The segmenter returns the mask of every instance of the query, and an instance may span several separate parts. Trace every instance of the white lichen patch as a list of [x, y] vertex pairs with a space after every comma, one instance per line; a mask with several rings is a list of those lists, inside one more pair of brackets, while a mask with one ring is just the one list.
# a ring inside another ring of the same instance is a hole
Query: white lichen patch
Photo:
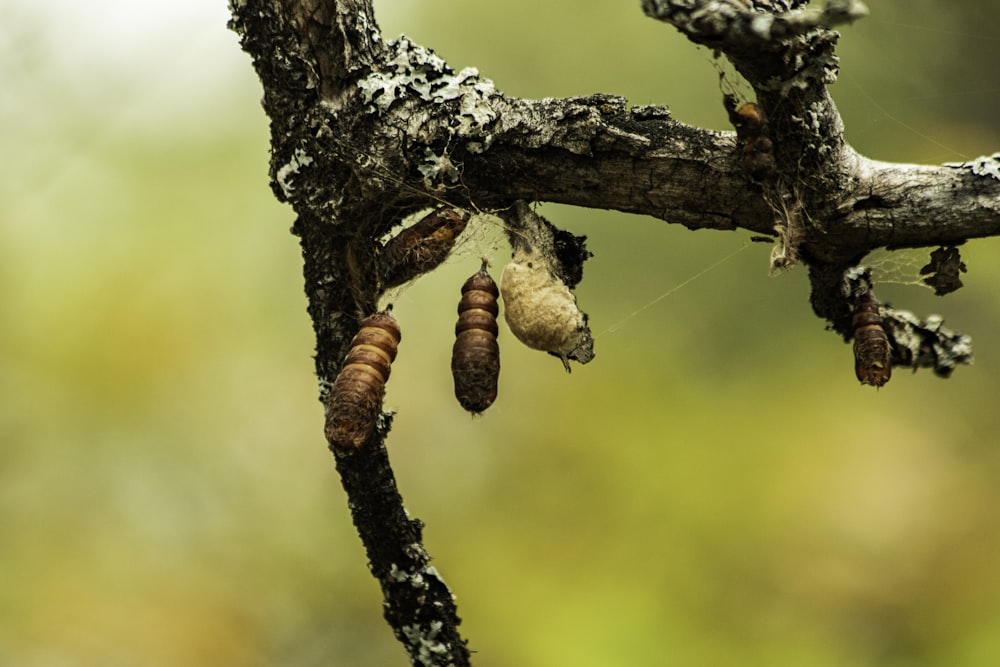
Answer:
[[[455, 73], [446, 62], [432, 51], [414, 43], [403, 35], [386, 45], [390, 56], [383, 66], [360, 80], [357, 84], [363, 102], [370, 113], [386, 117], [393, 132], [404, 132], [418, 143], [432, 144], [441, 140], [464, 142], [470, 152], [481, 153], [489, 149], [494, 137], [492, 126], [499, 117], [496, 102], [502, 96], [490, 80], [481, 78], [476, 68], [467, 68]], [[432, 156], [420, 168], [426, 180], [440, 184], [458, 182], [458, 172], [452, 165], [442, 163], [440, 157]], [[453, 110], [447, 123], [441, 123], [428, 106], [446, 104]]]
[[325, 377], [318, 377], [318, 391], [320, 400], [326, 410], [328, 406], [329, 398], [332, 388], [333, 382]]
[[667, 106], [657, 105], [636, 105], [631, 108], [630, 112], [635, 119], [642, 120], [660, 118], [671, 118], [672, 114]]
[[[433, 566], [425, 566], [413, 571], [406, 570], [393, 563], [390, 567], [387, 577], [390, 581], [402, 584], [409, 584], [412, 588], [420, 590], [426, 590], [430, 587], [431, 581], [436, 581], [442, 585], [445, 585], [443, 581], [436, 570]], [[450, 598], [455, 599], [453, 593]]]
[[[856, 265], [846, 270], [844, 274], [845, 280], [843, 287], [843, 292], [845, 296], [852, 296], [854, 291], [850, 287], [850, 283], [863, 280], [867, 282], [872, 269], [863, 265]], [[866, 284], [865, 289], [867, 289], [871, 286]]]
[[[438, 572], [435, 567], [429, 565], [424, 568], [424, 572], [428, 578], [432, 578], [442, 583], [443, 585], [443, 580]], [[450, 597], [453, 601], [457, 599], [455, 595], [449, 589], [449, 593]]]
[[[493, 122], [497, 115], [493, 107], [485, 103], [487, 99], [500, 94], [490, 80], [478, 79], [474, 80], [466, 79], [467, 89], [461, 98], [459, 108], [459, 124], [456, 129], [461, 134], [467, 134], [474, 128], [481, 128]], [[485, 135], [487, 148], [491, 139], [489, 135]]]
[[308, 155], [301, 149], [296, 149], [291, 158], [286, 164], [279, 168], [276, 174], [276, 179], [285, 197], [290, 199], [294, 191], [293, 179], [302, 168], [313, 163], [313, 158]]
[[423, 158], [420, 164], [418, 165], [418, 169], [425, 179], [425, 184], [428, 188], [432, 182], [439, 180], [446, 181], [450, 183], [457, 183], [460, 175], [459, 171], [455, 166], [447, 155], [437, 155], [429, 148], [425, 148]]
[[453, 72], [446, 62], [430, 50], [413, 43], [404, 34], [387, 45], [388, 49], [395, 54], [388, 62], [385, 69], [373, 72], [358, 82], [365, 103], [374, 112], [384, 114], [398, 101], [412, 98], [427, 102], [441, 103], [451, 100], [461, 100], [460, 109], [462, 120], [468, 127], [481, 126], [493, 120], [496, 115], [481, 102], [486, 98], [498, 94], [492, 82], [481, 78], [476, 68], [466, 68], [457, 73]]
[[771, 40], [771, 31], [774, 21], [774, 14], [762, 14], [752, 18], [750, 22], [750, 30], [759, 38], [766, 41]]
[[388, 578], [392, 581], [399, 583], [402, 583], [406, 581], [410, 578], [410, 573], [407, 572], [401, 569], [395, 563], [391, 563]]
[[420, 624], [406, 625], [401, 628], [404, 640], [412, 647], [410, 653], [416, 664], [429, 666], [437, 664], [436, 656], [448, 655], [450, 648], [449, 643], [436, 640], [444, 625], [438, 621], [434, 621], [428, 624], [426, 631]]
[[890, 335], [894, 348], [902, 352], [902, 357], [915, 369], [919, 367], [931, 367], [938, 376], [948, 377], [957, 366], [973, 363], [972, 339], [968, 336], [945, 328], [943, 317], [936, 315], [931, 315], [922, 320], [909, 311], [898, 310], [884, 305], [880, 309], [886, 330]]
[[970, 169], [974, 175], [989, 177], [1000, 181], [1000, 153], [995, 153], [988, 156], [982, 156], [966, 162], [956, 163], [946, 163], [945, 166]]

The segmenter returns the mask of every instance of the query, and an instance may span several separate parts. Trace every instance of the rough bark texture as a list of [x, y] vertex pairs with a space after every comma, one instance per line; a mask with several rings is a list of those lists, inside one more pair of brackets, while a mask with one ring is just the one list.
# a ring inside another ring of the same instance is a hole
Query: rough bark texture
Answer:
[[[404, 38], [382, 42], [370, 0], [232, 0], [233, 24], [263, 83], [263, 105], [271, 121], [273, 191], [298, 215], [293, 230], [302, 244], [306, 293], [316, 336], [316, 369], [324, 403], [361, 318], [376, 312], [384, 284], [380, 240], [409, 214], [442, 204], [469, 211], [514, 211], [516, 201], [544, 201], [644, 214], [694, 229], [745, 229], [777, 239], [771, 260], [777, 268], [800, 262], [809, 266], [814, 311], [847, 339], [853, 335], [851, 312], [871, 286], [858, 264], [869, 251], [881, 247], [948, 247], [1000, 233], [1000, 153], [961, 164], [921, 166], [877, 162], [860, 156], [844, 142], [842, 121], [826, 88], [837, 76], [835, 25], [863, 17], [867, 10], [858, 0], [830, 0], [820, 9], [795, 0], [643, 0], [642, 10], [728, 57], [756, 91], [756, 107], [729, 108], [741, 133], [708, 131], [676, 122], [664, 106], [629, 107], [624, 99], [608, 95], [535, 101], [507, 98], [473, 68], [456, 73], [430, 50]], [[391, 420], [383, 415], [370, 438], [355, 454], [336, 457], [352, 513], [385, 598], [385, 615], [416, 665], [468, 665], [469, 651], [457, 631], [458, 619], [450, 592], [428, 562], [420, 537], [420, 522], [407, 517], [382, 445]], [[940, 321], [882, 309], [895, 365], [929, 366], [942, 376], [971, 358], [968, 338], [940, 328]]]

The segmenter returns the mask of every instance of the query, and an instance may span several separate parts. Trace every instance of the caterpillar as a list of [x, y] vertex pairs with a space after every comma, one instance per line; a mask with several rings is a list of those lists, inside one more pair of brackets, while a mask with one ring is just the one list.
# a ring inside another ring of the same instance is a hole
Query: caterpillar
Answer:
[[449, 206], [442, 206], [433, 211], [386, 242], [379, 256], [381, 287], [387, 289], [400, 285], [435, 268], [446, 259], [454, 245], [458, 236], [464, 231], [470, 215]]
[[870, 288], [860, 298], [852, 315], [852, 324], [854, 331], [854, 350], [856, 375], [860, 383], [878, 387], [885, 385], [891, 377], [891, 348], [888, 337], [883, 327], [878, 304]]
[[462, 407], [473, 414], [478, 414], [486, 410], [497, 398], [500, 366], [499, 347], [497, 341], [498, 330], [497, 317], [499, 310], [497, 299], [500, 291], [487, 270], [488, 262], [484, 259], [480, 270], [465, 281], [461, 289], [462, 294], [458, 308], [459, 317], [455, 329], [456, 338], [453, 346], [451, 367], [454, 383], [455, 396]]
[[331, 387], [326, 415], [325, 436], [336, 452], [349, 453], [358, 448], [371, 436], [382, 405], [385, 384], [388, 379], [401, 337], [399, 325], [388, 309], [374, 314], [361, 321], [359, 331], [354, 337], [341, 369]]

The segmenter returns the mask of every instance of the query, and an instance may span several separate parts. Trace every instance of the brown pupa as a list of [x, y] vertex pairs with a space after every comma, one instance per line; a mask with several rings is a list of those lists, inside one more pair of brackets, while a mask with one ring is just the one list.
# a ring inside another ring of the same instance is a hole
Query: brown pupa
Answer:
[[388, 379], [401, 337], [399, 324], [387, 309], [372, 315], [362, 320], [359, 331], [354, 337], [341, 369], [331, 388], [326, 416], [325, 435], [332, 446], [340, 453], [349, 453], [359, 447], [371, 436], [382, 405], [385, 384]]
[[854, 351], [856, 376], [861, 383], [877, 387], [885, 385], [891, 377], [891, 346], [887, 335], [882, 325], [882, 319], [879, 312], [879, 305], [870, 289], [861, 297], [852, 315], [852, 325], [854, 329]]
[[488, 263], [484, 260], [481, 269], [464, 283], [458, 309], [459, 318], [455, 328], [456, 339], [453, 348], [451, 364], [456, 398], [464, 409], [474, 414], [483, 413], [497, 398], [500, 366], [497, 317], [499, 310], [497, 299], [500, 291], [487, 270]]
[[726, 95], [723, 99], [731, 121], [737, 132], [737, 137], [742, 147], [742, 164], [754, 180], [759, 181], [775, 169], [774, 147], [770, 135], [767, 118], [761, 106], [753, 102], [748, 102], [738, 107], [736, 98], [731, 95]]
[[442, 206], [427, 215], [386, 242], [379, 256], [381, 287], [387, 289], [400, 285], [435, 268], [448, 257], [458, 237], [465, 229], [469, 218], [469, 214], [449, 206]]

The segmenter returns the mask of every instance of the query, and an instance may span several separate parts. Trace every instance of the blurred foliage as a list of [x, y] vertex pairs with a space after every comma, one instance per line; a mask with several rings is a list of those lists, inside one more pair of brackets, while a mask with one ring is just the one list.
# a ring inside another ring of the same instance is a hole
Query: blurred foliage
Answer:
[[[744, 234], [699, 234], [623, 214], [544, 206], [555, 223], [588, 236], [594, 257], [578, 293], [597, 335], [597, 360], [567, 376], [558, 361], [520, 346], [502, 329], [501, 397], [483, 418], [470, 420], [452, 398], [448, 361], [459, 286], [488, 252], [498, 275], [506, 251], [488, 222], [476, 223], [456, 260], [394, 296], [404, 336], [386, 403], [399, 411], [389, 445], [410, 511], [427, 522], [427, 545], [454, 591], [478, 665], [980, 665], [1000, 663], [1000, 455], [995, 398], [1000, 374], [1000, 248], [994, 240], [968, 243], [966, 287], [943, 302], [917, 287], [883, 286], [896, 305], [946, 313], [950, 325], [975, 335], [977, 364], [946, 380], [899, 372], [881, 392], [856, 385], [850, 352], [810, 311], [804, 270], [767, 276], [767, 245], [749, 244]], [[0, 665], [404, 665], [405, 657], [381, 620], [378, 588], [368, 573], [322, 433], [291, 211], [273, 201], [267, 182], [267, 127], [251, 65], [226, 29], [223, 3], [170, 3], [140, 27], [128, 22], [152, 7], [32, 4], [22, 0], [0, 7], [0, 73], [4, 160], [0, 167], [0, 429], [4, 445], [0, 468]], [[475, 65], [509, 94], [534, 97], [616, 92], [636, 103], [667, 103], [684, 122], [726, 129], [713, 59], [631, 5], [601, 2], [489, 3], [387, 0], [376, 4], [386, 36], [406, 32], [459, 67]], [[994, 3], [871, 0], [872, 17], [842, 31], [843, 76], [833, 91], [858, 149], [883, 160], [938, 162], [994, 152], [1000, 142], [998, 61], [1000, 8]]]

